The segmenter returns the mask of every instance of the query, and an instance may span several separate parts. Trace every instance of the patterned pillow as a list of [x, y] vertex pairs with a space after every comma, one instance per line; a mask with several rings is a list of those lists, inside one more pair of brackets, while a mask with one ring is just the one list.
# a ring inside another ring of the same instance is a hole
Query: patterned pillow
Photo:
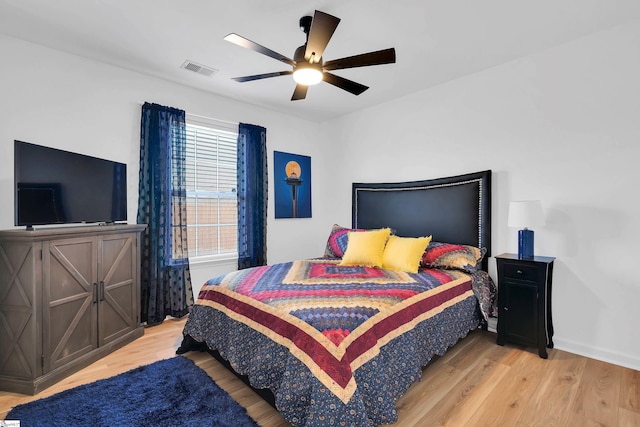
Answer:
[[427, 248], [422, 257], [421, 266], [433, 268], [458, 269], [469, 272], [474, 272], [480, 267], [482, 259], [486, 253], [486, 248], [479, 248], [472, 246], [436, 242], [432, 241]]
[[329, 258], [342, 258], [346, 250], [348, 241], [348, 232], [353, 231], [366, 231], [361, 229], [355, 229], [345, 228], [338, 225], [334, 224], [330, 233], [325, 250], [324, 257]]

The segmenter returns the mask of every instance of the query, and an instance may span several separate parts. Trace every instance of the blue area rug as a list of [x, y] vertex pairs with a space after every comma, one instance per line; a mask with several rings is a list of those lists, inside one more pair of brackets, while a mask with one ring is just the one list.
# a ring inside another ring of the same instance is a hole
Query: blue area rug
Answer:
[[204, 372], [189, 359], [179, 356], [137, 368], [113, 377], [64, 391], [49, 397], [17, 406], [8, 413], [6, 420], [21, 420], [20, 427], [55, 426], [106, 426], [148, 427], [205, 426], [237, 427], [242, 426], [258, 426], [247, 414], [245, 409], [239, 405]]

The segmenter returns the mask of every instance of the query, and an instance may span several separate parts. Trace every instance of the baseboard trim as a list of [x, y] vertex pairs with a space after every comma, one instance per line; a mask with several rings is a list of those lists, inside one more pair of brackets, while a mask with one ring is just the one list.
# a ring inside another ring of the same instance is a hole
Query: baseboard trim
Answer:
[[582, 356], [587, 357], [609, 363], [639, 371], [640, 371], [640, 358], [629, 355], [614, 353], [604, 349], [587, 346], [579, 343], [554, 337], [554, 348]]
[[497, 333], [497, 318], [493, 317], [489, 317], [488, 322], [488, 331], [495, 333]]

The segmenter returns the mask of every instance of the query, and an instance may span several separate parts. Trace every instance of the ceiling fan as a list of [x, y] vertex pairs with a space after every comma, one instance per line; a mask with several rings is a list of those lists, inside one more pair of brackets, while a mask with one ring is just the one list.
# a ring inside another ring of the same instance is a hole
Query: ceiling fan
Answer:
[[328, 72], [335, 70], [367, 66], [395, 63], [395, 49], [391, 48], [323, 62], [322, 55], [341, 19], [316, 10], [313, 17], [305, 16], [300, 19], [301, 30], [306, 34], [306, 43], [296, 49], [293, 59], [287, 57], [234, 33], [227, 35], [224, 39], [230, 42], [265, 55], [285, 63], [293, 67], [291, 71], [282, 71], [232, 78], [236, 81], [244, 82], [286, 75], [293, 75], [296, 85], [291, 101], [305, 99], [309, 86], [324, 81], [358, 96], [369, 87]]

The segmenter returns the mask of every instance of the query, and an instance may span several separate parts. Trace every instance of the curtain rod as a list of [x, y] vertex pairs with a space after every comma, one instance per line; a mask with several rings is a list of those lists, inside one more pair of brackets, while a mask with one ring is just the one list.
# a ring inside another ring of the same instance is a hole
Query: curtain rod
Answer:
[[[185, 111], [185, 114], [192, 117], [209, 121], [212, 121], [226, 124], [236, 126], [240, 123], [239, 122], [235, 122], [204, 116], [191, 113], [189, 113]], [[141, 106], [145, 104], [147, 102], [143, 101], [138, 101], [138, 104]]]

